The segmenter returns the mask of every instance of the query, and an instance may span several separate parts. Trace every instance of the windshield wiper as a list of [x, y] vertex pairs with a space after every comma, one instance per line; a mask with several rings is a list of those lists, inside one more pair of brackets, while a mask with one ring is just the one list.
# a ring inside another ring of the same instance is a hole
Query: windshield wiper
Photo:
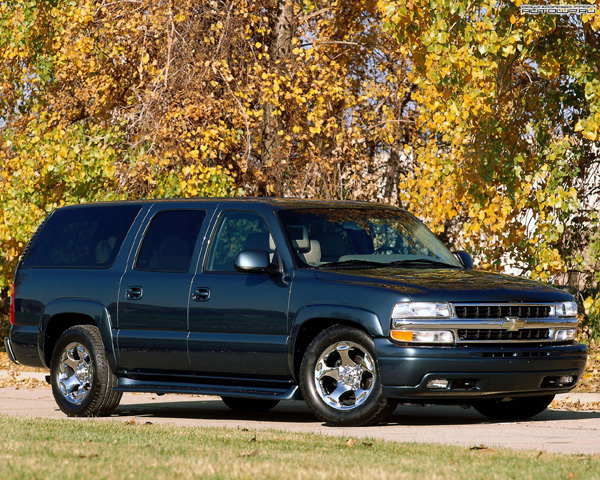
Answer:
[[337, 262], [329, 262], [315, 267], [316, 269], [327, 268], [346, 268], [344, 267], [353, 268], [380, 268], [388, 266], [390, 264], [385, 263], [354, 259]]
[[419, 258], [421, 259], [409, 259], [391, 262], [386, 265], [391, 266], [407, 266], [414, 265], [423, 266], [423, 265], [440, 266], [446, 268], [461, 268], [461, 267], [453, 265], [441, 261]]

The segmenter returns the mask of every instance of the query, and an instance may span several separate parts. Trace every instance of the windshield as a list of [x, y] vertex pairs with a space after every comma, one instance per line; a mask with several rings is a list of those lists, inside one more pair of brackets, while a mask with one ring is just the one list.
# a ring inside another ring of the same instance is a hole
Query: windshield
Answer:
[[278, 211], [278, 213], [287, 235], [301, 265], [313, 267], [333, 267], [345, 265], [384, 266], [414, 266], [438, 268], [450, 267], [457, 268], [463, 267], [454, 256], [421, 222], [408, 212], [392, 209], [344, 208], [301, 208]]

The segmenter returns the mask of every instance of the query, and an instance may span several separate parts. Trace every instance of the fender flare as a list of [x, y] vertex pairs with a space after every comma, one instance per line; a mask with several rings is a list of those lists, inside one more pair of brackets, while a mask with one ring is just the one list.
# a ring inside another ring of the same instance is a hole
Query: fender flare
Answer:
[[290, 334], [287, 355], [288, 368], [295, 378], [294, 364], [295, 366], [295, 349], [299, 331], [306, 322], [311, 320], [318, 319], [339, 320], [337, 321], [352, 323], [362, 327], [373, 337], [383, 337], [384, 333], [380, 319], [374, 312], [359, 307], [329, 304], [317, 304], [303, 307], [298, 310], [294, 318]]
[[74, 314], [83, 315], [91, 318], [99, 330], [104, 345], [105, 353], [109, 366], [113, 372], [117, 372], [117, 367], [116, 352], [114, 346], [111, 315], [103, 304], [95, 300], [78, 298], [62, 298], [50, 302], [45, 307], [44, 311], [41, 316], [38, 337], [38, 348], [40, 357], [45, 365], [46, 353], [46, 347], [45, 342], [47, 329], [52, 320], [56, 315], [63, 314]]

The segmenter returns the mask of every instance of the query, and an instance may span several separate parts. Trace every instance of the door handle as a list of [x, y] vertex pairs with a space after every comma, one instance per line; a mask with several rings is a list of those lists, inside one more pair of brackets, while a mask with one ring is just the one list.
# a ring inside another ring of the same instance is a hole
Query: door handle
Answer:
[[132, 286], [127, 288], [126, 294], [126, 298], [130, 300], [138, 300], [142, 298], [143, 292], [143, 287]]
[[197, 288], [193, 291], [192, 295], [192, 299], [195, 301], [200, 302], [208, 301], [210, 298], [210, 289], [205, 287], [200, 287], [202, 288]]

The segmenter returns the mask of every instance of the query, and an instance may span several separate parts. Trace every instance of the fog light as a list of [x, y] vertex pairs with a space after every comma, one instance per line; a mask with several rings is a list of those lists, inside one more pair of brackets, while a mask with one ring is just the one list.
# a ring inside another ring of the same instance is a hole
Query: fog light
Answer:
[[449, 381], [444, 379], [436, 379], [428, 381], [427, 386], [428, 389], [447, 389], [449, 385]]
[[555, 341], [570, 341], [575, 339], [576, 333], [576, 329], [560, 329], [562, 330], [557, 330], [555, 333]]
[[557, 376], [545, 377], [541, 385], [542, 388], [558, 388], [573, 387], [577, 381], [577, 376], [573, 375], [567, 375], [563, 376]]
[[574, 377], [572, 376], [559, 376], [557, 379], [557, 383], [561, 386], [567, 386], [573, 383], [574, 381]]
[[450, 331], [423, 330], [419, 331], [413, 331], [415, 330], [408, 331], [392, 330], [390, 334], [392, 338], [398, 341], [427, 344], [450, 344], [454, 343], [454, 334]]

